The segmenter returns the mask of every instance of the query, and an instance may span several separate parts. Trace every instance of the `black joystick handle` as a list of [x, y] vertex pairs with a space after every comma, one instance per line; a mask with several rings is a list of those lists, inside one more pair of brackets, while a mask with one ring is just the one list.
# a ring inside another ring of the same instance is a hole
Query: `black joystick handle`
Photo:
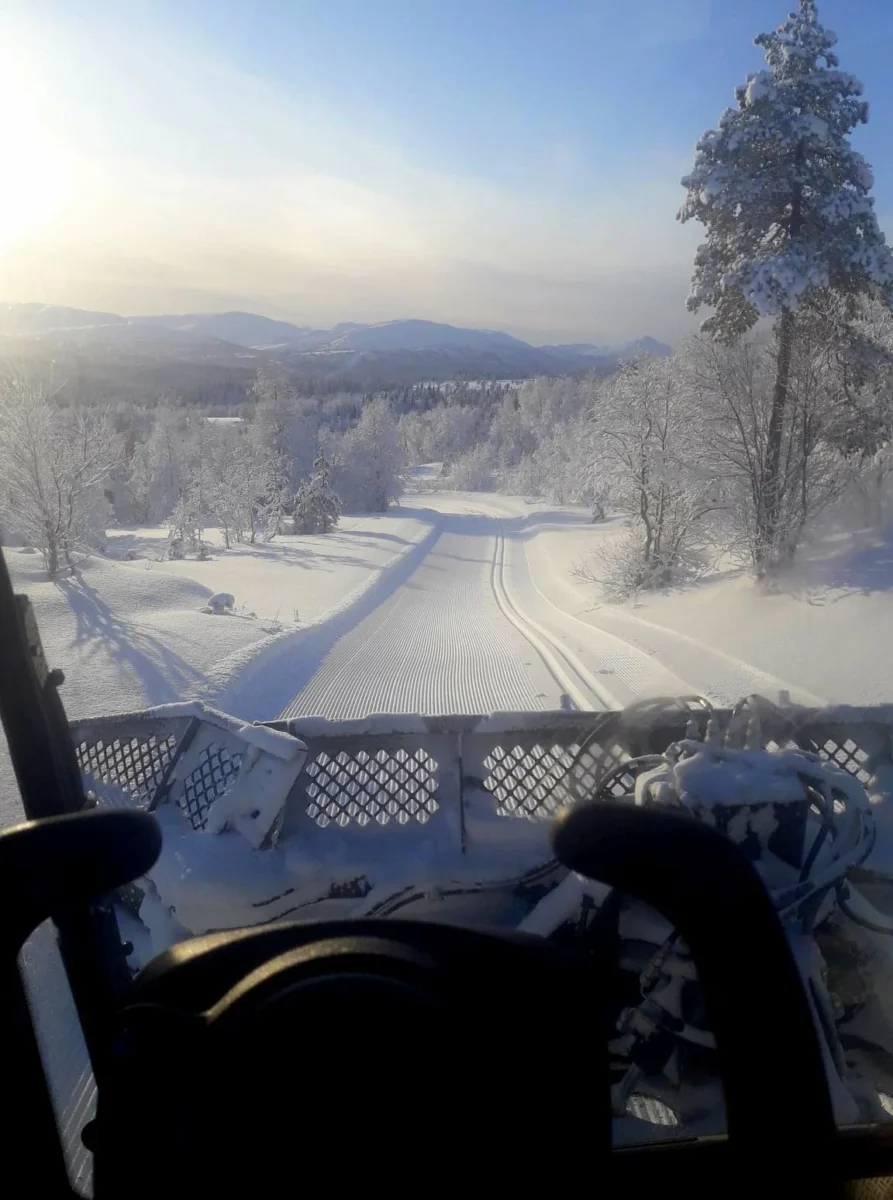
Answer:
[[793, 1184], [801, 1195], [827, 1195], [834, 1178], [833, 1156], [837, 1135], [821, 1049], [802, 979], [773, 903], [757, 872], [734, 842], [687, 815], [618, 803], [598, 802], [576, 807], [558, 816], [551, 838], [558, 858], [573, 871], [635, 896], [666, 915], [688, 945], [696, 965], [711, 1028], [716, 1040], [727, 1111], [729, 1146], [747, 1174], [766, 1182], [790, 1164]]

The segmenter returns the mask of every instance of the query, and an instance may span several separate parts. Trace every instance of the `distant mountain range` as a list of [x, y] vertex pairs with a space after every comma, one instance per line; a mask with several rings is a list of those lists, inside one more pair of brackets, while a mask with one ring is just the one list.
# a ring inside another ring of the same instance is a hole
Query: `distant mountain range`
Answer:
[[671, 347], [649, 336], [645, 336], [631, 341], [615, 345], [599, 345], [584, 343], [549, 345], [539, 346], [540, 350], [560, 357], [564, 355], [591, 358], [627, 359], [642, 354], [662, 357], [671, 354]]
[[535, 346], [502, 332], [464, 328], [413, 318], [372, 324], [342, 323], [330, 329], [316, 329], [245, 312], [207, 313], [126, 317], [117, 314], [38, 304], [0, 304], [0, 338], [33, 352], [39, 348], [82, 358], [167, 360], [237, 365], [243, 371], [271, 361], [309, 379], [379, 379], [402, 383], [461, 378], [522, 378], [542, 374], [556, 375], [593, 370], [601, 373], [614, 369], [619, 361], [641, 353], [665, 356], [671, 348], [647, 336], [614, 347], [587, 343]]

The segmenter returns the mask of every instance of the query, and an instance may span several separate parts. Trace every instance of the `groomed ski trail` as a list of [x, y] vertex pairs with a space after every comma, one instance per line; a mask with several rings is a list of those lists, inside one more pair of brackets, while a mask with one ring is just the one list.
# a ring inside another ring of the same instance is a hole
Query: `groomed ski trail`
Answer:
[[630, 641], [576, 619], [547, 600], [532, 577], [524, 546], [526, 521], [476, 497], [472, 507], [440, 508], [438, 529], [396, 587], [370, 612], [331, 642], [313, 664], [305, 663], [294, 696], [281, 711], [282, 718], [316, 715], [340, 720], [382, 713], [415, 712], [427, 715], [569, 708], [587, 711], [619, 708], [645, 696], [686, 694], [695, 690], [685, 677]]
[[539, 524], [479, 497], [438, 495], [431, 503], [429, 532], [354, 602], [347, 600], [330, 619], [269, 645], [235, 684], [233, 711], [258, 717], [261, 703], [264, 716], [319, 716], [341, 720], [394, 712], [432, 715], [574, 708], [587, 711], [621, 707], [645, 697], [699, 693], [723, 706], [755, 691], [774, 697], [787, 690], [796, 702], [821, 702], [821, 698], [688, 635], [665, 629], [614, 606], [573, 611], [572, 594], [550, 575], [548, 558], [534, 552]]
[[570, 705], [598, 710], [611, 701], [579, 661], [531, 622], [509, 596], [503, 579], [504, 539], [500, 534], [506, 519], [479, 511], [444, 515], [439, 536], [417, 567], [373, 613], [338, 640], [320, 662], [313, 676], [284, 709], [281, 716], [319, 715], [331, 718], [353, 718], [375, 713], [417, 712], [427, 715], [551, 709]]

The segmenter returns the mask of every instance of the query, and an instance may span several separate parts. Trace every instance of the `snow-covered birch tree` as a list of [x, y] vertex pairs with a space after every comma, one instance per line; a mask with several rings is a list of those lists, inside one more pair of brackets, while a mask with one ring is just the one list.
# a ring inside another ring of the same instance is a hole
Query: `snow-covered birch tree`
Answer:
[[384, 512], [401, 493], [403, 484], [404, 452], [396, 420], [386, 397], [377, 397], [365, 405], [357, 424], [345, 433], [337, 448], [336, 488], [348, 511]]
[[16, 379], [4, 381], [0, 393], [0, 475], [5, 524], [23, 534], [43, 554], [48, 574], [55, 577], [64, 566], [74, 566], [76, 554], [102, 545], [109, 510], [102, 486], [123, 457], [121, 439], [113, 430], [105, 412], [97, 409], [60, 410], [48, 401], [40, 389]]
[[771, 400], [756, 498], [756, 566], [761, 573], [773, 567], [778, 555], [784, 505], [782, 459], [793, 359], [800, 315], [831, 297], [842, 302], [851, 320], [856, 318], [856, 298], [868, 294], [893, 303], [893, 257], [877, 222], [871, 191], [874, 177], [866, 161], [848, 142], [852, 130], [869, 119], [860, 81], [838, 68], [834, 34], [819, 23], [815, 0], [800, 0], [799, 7], [774, 32], [759, 35], [754, 42], [765, 50], [767, 68], [751, 75], [735, 91], [736, 107], [725, 110], [718, 124], [698, 141], [693, 171], [682, 180], [688, 194], [678, 216], [683, 221], [696, 220], [706, 225], [706, 240], [697, 251], [689, 307], [694, 312], [704, 304], [714, 310], [701, 328], [719, 341], [733, 342], [764, 317], [774, 320], [776, 343]]
[[627, 518], [631, 534], [610, 566], [617, 592], [666, 585], [691, 568], [704, 531], [704, 522], [722, 503], [721, 489], [711, 471], [701, 461], [696, 417], [689, 393], [682, 388], [675, 359], [640, 358], [627, 364], [598, 390], [592, 414], [594, 459], [604, 486], [609, 489], [612, 502]]

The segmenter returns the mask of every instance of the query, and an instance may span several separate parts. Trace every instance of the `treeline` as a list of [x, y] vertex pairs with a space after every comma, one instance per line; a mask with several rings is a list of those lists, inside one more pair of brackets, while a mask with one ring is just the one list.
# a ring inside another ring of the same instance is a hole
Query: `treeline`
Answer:
[[426, 393], [457, 389], [478, 390], [482, 381], [488, 389], [504, 385], [486, 373], [459, 372], [454, 380], [426, 374], [419, 377], [425, 365], [415, 360], [401, 370], [396, 366], [359, 366], [351, 370], [311, 369], [314, 356], [293, 358], [260, 350], [238, 353], [234, 347], [223, 348], [218, 357], [209, 356], [206, 348], [166, 346], [149, 353], [145, 348], [124, 349], [98, 345], [73, 346], [63, 341], [20, 339], [10, 339], [5, 351], [36, 385], [62, 405], [114, 405], [121, 402], [142, 407], [173, 407], [229, 409], [252, 404], [253, 383], [258, 372], [283, 379], [295, 396], [328, 400], [349, 395], [367, 398], [384, 393], [402, 399], [396, 404], [414, 403]]
[[127, 405], [60, 405], [31, 382], [12, 376], [0, 382], [0, 533], [42, 551], [50, 575], [76, 563], [81, 555], [104, 545], [106, 527], [115, 521], [170, 526], [172, 554], [204, 553], [203, 530], [217, 526], [228, 544], [235, 540], [270, 540], [283, 532], [326, 533], [333, 529], [343, 508], [359, 512], [382, 512], [401, 494], [404, 453], [388, 396], [332, 407], [330, 400], [301, 397], [283, 381], [259, 375], [243, 415], [228, 413], [224, 418], [173, 406], [137, 408]]
[[[627, 517], [628, 533], [592, 571], [618, 593], [671, 583], [704, 569], [722, 552], [747, 561], [762, 575], [792, 562], [806, 532], [822, 513], [845, 498], [858, 504], [858, 522], [878, 528], [887, 521], [889, 484], [893, 471], [893, 317], [880, 301], [842, 302], [825, 296], [801, 305], [787, 365], [787, 397], [780, 423], [775, 402], [780, 346], [772, 331], [759, 331], [728, 345], [703, 336], [689, 339], [668, 359], [644, 358], [625, 364], [611, 378], [534, 379], [517, 386], [466, 384], [414, 387], [371, 398], [357, 395], [303, 396], [288, 381], [261, 373], [253, 384], [250, 402], [222, 413], [171, 405], [61, 406], [32, 385], [8, 378], [0, 399], [0, 522], [2, 529], [41, 550], [53, 575], [88, 549], [99, 547], [111, 521], [169, 525], [174, 552], [202, 552], [203, 530], [218, 526], [225, 541], [273, 539], [282, 532], [327, 533], [343, 511], [383, 512], [401, 493], [407, 465], [442, 462], [441, 486], [465, 490], [497, 490], [590, 507], [594, 520], [613, 510]], [[769, 541], [765, 519], [768, 479], [775, 517]], [[776, 443], [780, 446], [777, 471], [770, 473]]]
[[[806, 533], [829, 508], [847, 502], [852, 525], [880, 529], [890, 518], [890, 484], [893, 473], [893, 315], [878, 301], [836, 301], [826, 295], [800, 305], [787, 358], [786, 404], [779, 414], [776, 384], [782, 347], [772, 331], [758, 331], [727, 345], [705, 336], [692, 337], [667, 358], [642, 358], [624, 365], [610, 379], [539, 379], [525, 382], [490, 413], [448, 405], [403, 417], [398, 425], [410, 459], [445, 462], [445, 485], [465, 489], [493, 489], [591, 506], [595, 520], [612, 511], [624, 514], [629, 532], [591, 569], [600, 582], [622, 594], [691, 577], [725, 553], [765, 577], [792, 563]], [[773, 521], [765, 519], [771, 491]]]
[[51, 575], [77, 560], [78, 555], [104, 545], [105, 529], [113, 521], [169, 525], [173, 553], [202, 553], [204, 529], [219, 526], [225, 541], [269, 539], [282, 532], [324, 533], [334, 528], [342, 508], [357, 512], [383, 512], [400, 494], [407, 455], [415, 453], [400, 422], [447, 408], [452, 412], [491, 414], [509, 391], [503, 384], [428, 384], [403, 387], [373, 396], [342, 391], [308, 395], [289, 377], [263, 370], [256, 375], [247, 398], [239, 404], [194, 406], [169, 393], [151, 404], [76, 402], [22, 375], [8, 375], [0, 389], [0, 530], [42, 550]]

